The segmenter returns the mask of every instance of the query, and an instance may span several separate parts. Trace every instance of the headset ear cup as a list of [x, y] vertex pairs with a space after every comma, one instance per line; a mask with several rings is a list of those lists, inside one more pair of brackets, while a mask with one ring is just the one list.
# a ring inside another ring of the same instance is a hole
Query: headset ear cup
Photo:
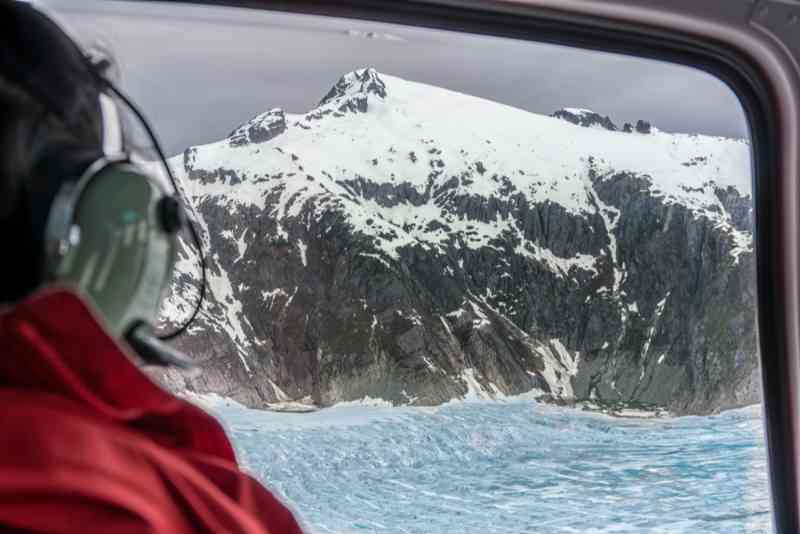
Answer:
[[95, 149], [84, 149], [72, 142], [61, 142], [53, 144], [37, 158], [37, 162], [26, 181], [23, 196], [27, 204], [29, 226], [28, 231], [31, 240], [37, 247], [37, 271], [40, 276], [39, 283], [45, 282], [53, 276], [54, 263], [61, 254], [65, 245], [69, 243], [71, 224], [77, 190], [85, 179], [102, 166], [102, 154]]
[[73, 287], [89, 298], [108, 328], [114, 335], [121, 337], [137, 322], [154, 320], [158, 312], [163, 291], [171, 277], [177, 249], [177, 235], [164, 230], [159, 207], [165, 195], [158, 185], [133, 165], [126, 163], [115, 163], [107, 166], [90, 178], [78, 192], [75, 200], [71, 226], [80, 230], [80, 240], [73, 243], [55, 265], [55, 280]]

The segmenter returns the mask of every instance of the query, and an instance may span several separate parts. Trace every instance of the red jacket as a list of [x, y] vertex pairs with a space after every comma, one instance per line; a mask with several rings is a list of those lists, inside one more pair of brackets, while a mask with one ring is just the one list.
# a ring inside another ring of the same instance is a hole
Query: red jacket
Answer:
[[288, 509], [256, 481], [239, 471], [231, 445], [219, 423], [200, 409], [165, 392], [148, 379], [102, 329], [83, 302], [71, 292], [49, 289], [0, 314], [0, 532], [86, 533], [169, 533], [202, 532], [225, 533], [300, 533], [300, 528]]

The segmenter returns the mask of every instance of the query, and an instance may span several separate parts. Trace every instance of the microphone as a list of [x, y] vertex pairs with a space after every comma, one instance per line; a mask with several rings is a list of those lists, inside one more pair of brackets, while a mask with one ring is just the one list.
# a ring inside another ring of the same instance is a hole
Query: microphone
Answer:
[[182, 353], [160, 340], [150, 325], [144, 322], [139, 322], [130, 329], [125, 337], [125, 339], [131, 347], [147, 364], [165, 367], [178, 367], [184, 369], [193, 369], [196, 365]]

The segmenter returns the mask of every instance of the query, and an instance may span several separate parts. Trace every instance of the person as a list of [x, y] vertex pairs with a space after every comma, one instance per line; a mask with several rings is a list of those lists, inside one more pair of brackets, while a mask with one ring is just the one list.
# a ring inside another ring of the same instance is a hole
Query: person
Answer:
[[159, 388], [138, 366], [162, 347], [154, 337], [132, 335], [154, 317], [173, 264], [178, 217], [174, 197], [167, 194], [124, 154], [113, 102], [121, 96], [102, 76], [102, 62], [93, 62], [53, 20], [27, 2], [0, 0], [0, 234], [3, 248], [0, 283], [0, 531], [59, 533], [297, 533], [302, 531], [291, 511], [264, 487], [239, 469], [230, 443], [219, 423], [200, 409]]

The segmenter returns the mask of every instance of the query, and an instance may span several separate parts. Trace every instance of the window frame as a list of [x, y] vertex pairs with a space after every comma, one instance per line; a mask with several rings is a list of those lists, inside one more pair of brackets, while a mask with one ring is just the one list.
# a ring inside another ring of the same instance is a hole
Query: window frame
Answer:
[[336, 2], [316, 0], [224, 0], [165, 0], [170, 3], [210, 4], [376, 21], [557, 44], [666, 61], [704, 70], [727, 84], [739, 98], [750, 127], [753, 156], [753, 191], [755, 211], [754, 245], [756, 257], [757, 321], [762, 375], [763, 404], [775, 531], [799, 532], [798, 509], [800, 505], [798, 466], [800, 435], [799, 388], [800, 380], [800, 250], [796, 238], [800, 217], [798, 197], [800, 110], [800, 46], [785, 29], [771, 21], [776, 9], [800, 14], [800, 7], [769, 1], [743, 0], [523, 0], [345, 0]]

